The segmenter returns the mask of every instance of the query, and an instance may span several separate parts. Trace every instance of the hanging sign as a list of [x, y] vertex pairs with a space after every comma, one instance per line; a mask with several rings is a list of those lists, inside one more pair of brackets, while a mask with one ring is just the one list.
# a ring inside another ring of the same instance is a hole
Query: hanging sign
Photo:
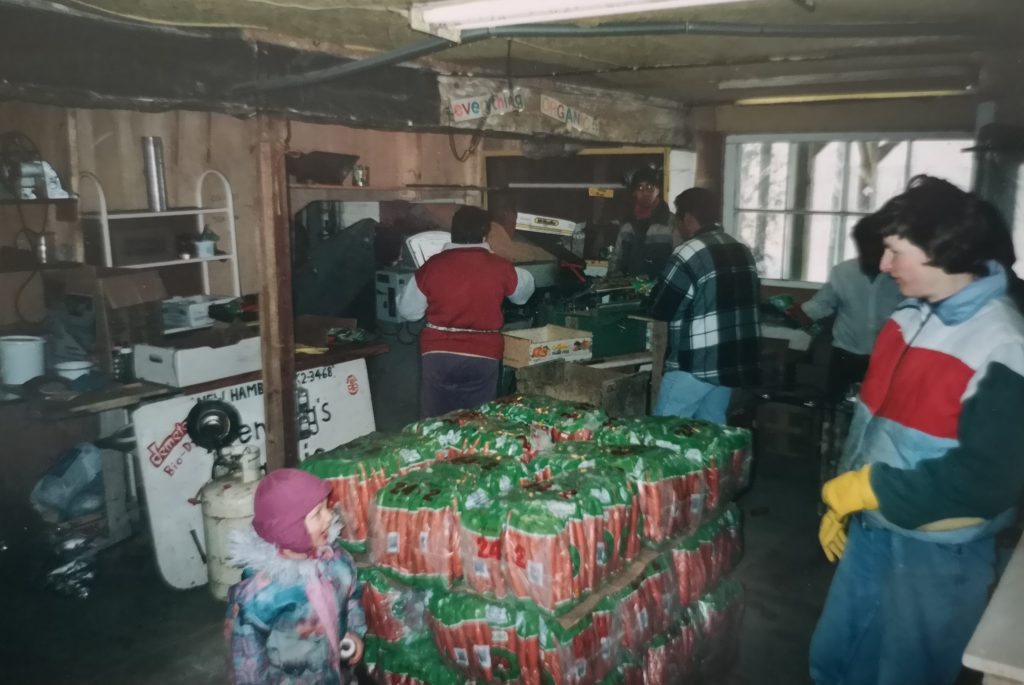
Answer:
[[597, 120], [592, 116], [582, 112], [546, 95], [541, 95], [541, 114], [564, 123], [570, 128], [595, 136], [599, 134]]
[[455, 122], [459, 122], [483, 118], [495, 114], [502, 115], [514, 111], [522, 111], [525, 107], [525, 98], [520, 90], [511, 91], [505, 90], [494, 94], [487, 94], [466, 98], [450, 98], [450, 104], [452, 117]]

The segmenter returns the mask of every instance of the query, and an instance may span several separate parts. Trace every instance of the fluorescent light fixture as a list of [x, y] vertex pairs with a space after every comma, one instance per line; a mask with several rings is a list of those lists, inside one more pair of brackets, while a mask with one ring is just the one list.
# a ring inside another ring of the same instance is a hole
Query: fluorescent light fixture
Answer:
[[440, 0], [435, 2], [417, 2], [410, 6], [410, 26], [416, 30], [458, 41], [462, 30], [523, 24], [533, 24], [585, 18], [652, 12], [673, 9], [738, 2], [743, 0], [651, 0], [636, 2], [620, 0]]
[[738, 100], [733, 104], [743, 106], [795, 104], [824, 102], [918, 98], [932, 98], [969, 95], [969, 90], [922, 90], [920, 91], [902, 91], [805, 95], [748, 98]]
[[828, 84], [866, 82], [886, 80], [957, 79], [971, 84], [976, 75], [976, 69], [959, 66], [925, 66], [915, 68], [883, 69], [821, 73], [797, 74], [756, 78], [729, 79], [723, 80], [717, 85], [720, 90], [741, 90], [748, 89], [793, 87]]

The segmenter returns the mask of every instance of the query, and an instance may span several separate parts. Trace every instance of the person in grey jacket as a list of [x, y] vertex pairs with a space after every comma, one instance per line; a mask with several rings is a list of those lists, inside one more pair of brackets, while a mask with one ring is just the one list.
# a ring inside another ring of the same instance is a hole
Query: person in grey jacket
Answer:
[[792, 313], [804, 322], [816, 321], [835, 315], [835, 321], [832, 328], [832, 347], [826, 389], [827, 398], [834, 403], [842, 400], [850, 386], [863, 380], [875, 341], [884, 324], [903, 298], [895, 281], [887, 273], [880, 273], [879, 266], [883, 250], [880, 227], [886, 224], [887, 218], [880, 213], [862, 218], [853, 229], [853, 237], [858, 249], [858, 258], [844, 261], [832, 268], [827, 281], [815, 295]]
[[632, 202], [630, 218], [620, 229], [608, 266], [608, 276], [637, 276], [656, 281], [660, 277], [673, 251], [681, 242], [672, 213], [661, 196], [661, 175], [653, 169], [643, 168], [634, 173], [630, 183]]

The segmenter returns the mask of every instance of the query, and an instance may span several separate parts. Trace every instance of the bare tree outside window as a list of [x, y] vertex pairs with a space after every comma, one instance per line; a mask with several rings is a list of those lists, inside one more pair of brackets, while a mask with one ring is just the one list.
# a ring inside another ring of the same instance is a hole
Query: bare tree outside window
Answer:
[[962, 151], [972, 143], [966, 138], [869, 137], [850, 134], [827, 139], [817, 136], [796, 136], [784, 141], [777, 136], [733, 136], [727, 140], [726, 174], [730, 191], [726, 199], [726, 227], [752, 248], [762, 278], [824, 282], [833, 265], [857, 255], [849, 233], [859, 218], [880, 208], [891, 197], [903, 191], [910, 177], [924, 173], [944, 178], [965, 189], [970, 188], [973, 166], [972, 154]]

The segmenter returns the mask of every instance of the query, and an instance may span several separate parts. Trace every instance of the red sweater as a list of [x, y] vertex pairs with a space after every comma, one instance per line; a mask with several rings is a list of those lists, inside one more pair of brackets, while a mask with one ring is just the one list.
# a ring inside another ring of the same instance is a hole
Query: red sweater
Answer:
[[[426, 321], [430, 324], [452, 328], [480, 330], [499, 330], [504, 324], [502, 309], [503, 300], [515, 291], [518, 281], [514, 267], [510, 262], [482, 247], [446, 250], [430, 258], [415, 274], [416, 284], [427, 299]], [[441, 331], [426, 327], [420, 334], [420, 353], [446, 352], [501, 359], [503, 351], [503, 339], [500, 333], [456, 332]]]

